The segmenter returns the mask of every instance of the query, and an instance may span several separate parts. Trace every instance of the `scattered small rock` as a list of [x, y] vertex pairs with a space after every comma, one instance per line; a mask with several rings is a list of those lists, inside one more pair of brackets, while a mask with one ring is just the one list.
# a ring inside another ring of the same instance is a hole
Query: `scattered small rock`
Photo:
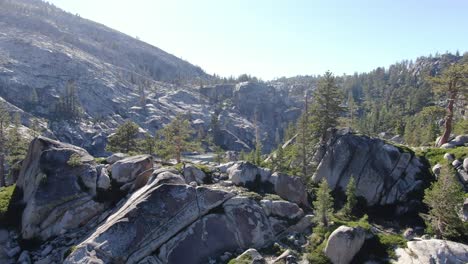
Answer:
[[449, 153], [445, 153], [443, 157], [445, 159], [450, 162], [454, 161], [455, 158], [453, 154]]
[[410, 241], [414, 239], [415, 235], [415, 230], [414, 232], [413, 228], [410, 228], [406, 229], [403, 235], [406, 240]]
[[456, 159], [457, 160], [455, 160], [452, 162], [452, 166], [456, 169], [463, 164], [462, 163], [462, 162]]

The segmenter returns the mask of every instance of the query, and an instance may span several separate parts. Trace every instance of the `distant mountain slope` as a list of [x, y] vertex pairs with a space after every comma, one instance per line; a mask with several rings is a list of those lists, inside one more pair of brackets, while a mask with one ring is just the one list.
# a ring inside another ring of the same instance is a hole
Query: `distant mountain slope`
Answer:
[[[31, 115], [42, 118], [50, 133], [62, 141], [69, 142], [86, 148], [94, 154], [102, 153], [108, 135], [126, 119], [131, 119], [140, 125], [145, 131], [153, 134], [178, 113], [189, 113], [195, 128], [204, 135], [209, 131], [212, 114], [216, 114], [220, 120], [220, 133], [217, 141], [227, 149], [249, 149], [254, 145], [256, 125], [266, 152], [275, 147], [275, 135], [284, 128], [287, 122], [295, 120], [299, 112], [295, 100], [290, 100], [287, 93], [277, 93], [277, 88], [261, 83], [239, 85], [231, 84], [225, 85], [227, 97], [215, 98], [208, 94], [200, 94], [200, 83], [207, 83], [215, 79], [200, 68], [148, 44], [97, 23], [73, 15], [40, 0], [0, 0], [0, 96], [8, 102], [15, 111], [19, 108], [23, 111], [23, 124], [27, 125]], [[56, 109], [62, 97], [66, 96], [67, 84], [72, 81], [83, 112], [83, 118], [76, 124], [58, 121], [60, 114]], [[260, 114], [256, 121], [252, 111], [254, 107]], [[222, 89], [205, 85], [206, 91]], [[257, 106], [242, 102], [246, 98]]]

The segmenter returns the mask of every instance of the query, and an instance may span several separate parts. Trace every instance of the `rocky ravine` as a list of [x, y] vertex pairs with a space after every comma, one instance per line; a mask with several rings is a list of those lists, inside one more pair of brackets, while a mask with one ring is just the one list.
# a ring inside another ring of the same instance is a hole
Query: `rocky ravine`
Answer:
[[[289, 122], [296, 120], [300, 112], [300, 98], [291, 94], [290, 87], [282, 84], [248, 83], [217, 85], [200, 88], [200, 84], [213, 78], [197, 67], [155, 47], [104, 26], [65, 12], [39, 0], [25, 0], [13, 1], [0, 1], [0, 95], [8, 104], [11, 112], [19, 112], [22, 116], [22, 123], [31, 128], [31, 117], [41, 118], [43, 127], [48, 127], [48, 136], [83, 147], [95, 155], [103, 155], [108, 136], [127, 119], [135, 121], [145, 131], [153, 134], [179, 113], [190, 114], [192, 124], [197, 131], [207, 133], [211, 126], [212, 115], [218, 115], [220, 130], [215, 142], [229, 150], [248, 150], [254, 146], [256, 124], [265, 152], [277, 146], [275, 140]], [[83, 118], [79, 123], [51, 122], [54, 118], [54, 107], [59, 97], [64, 95], [67, 83], [72, 79], [75, 83], [78, 99], [83, 109]]]
[[[29, 151], [20, 171], [12, 204], [20, 214], [19, 234], [12, 230], [0, 230], [0, 263], [9, 263], [121, 263], [225, 263], [234, 256], [249, 248], [263, 249], [285, 239], [298, 251], [308, 242], [306, 236], [310, 234], [313, 217], [304, 183], [300, 178], [272, 172], [268, 169], [257, 167], [247, 162], [231, 162], [202, 170], [188, 163], [181, 171], [155, 163], [151, 156], [144, 155], [129, 157], [114, 155], [107, 159], [109, 164], [99, 164], [84, 149], [39, 136], [30, 144]], [[361, 248], [364, 240], [373, 235], [356, 228], [341, 227], [331, 234], [324, 252], [336, 263], [349, 263]], [[441, 264], [444, 258], [462, 260], [466, 258], [466, 246], [455, 243], [445, 243], [446, 251], [442, 255], [432, 250], [418, 250], [422, 247], [435, 248], [438, 242], [434, 240], [421, 240], [408, 243], [409, 248], [397, 251], [400, 263], [417, 255], [419, 259], [432, 258]], [[337, 147], [338, 142], [359, 142], [381, 153], [390, 149], [381, 142], [364, 137], [347, 134], [341, 135], [326, 150], [322, 160], [323, 165]], [[389, 172], [378, 177], [370, 170], [365, 170], [359, 177], [374, 177], [379, 186], [396, 186], [398, 181], [410, 177], [408, 171], [416, 171], [421, 169], [418, 163], [409, 162], [396, 178]], [[382, 192], [380, 199], [387, 201], [385, 205], [399, 205], [411, 202], [407, 195], [394, 196], [392, 192]], [[374, 154], [363, 154], [370, 165], [383, 160]], [[287, 251], [278, 259], [289, 259], [288, 264], [298, 260], [291, 251]], [[408, 194], [418, 190], [418, 184], [409, 184], [404, 193]], [[262, 258], [254, 249], [245, 252], [257, 258]], [[358, 191], [367, 194], [366, 185], [358, 184]], [[379, 203], [372, 206], [383, 206]]]

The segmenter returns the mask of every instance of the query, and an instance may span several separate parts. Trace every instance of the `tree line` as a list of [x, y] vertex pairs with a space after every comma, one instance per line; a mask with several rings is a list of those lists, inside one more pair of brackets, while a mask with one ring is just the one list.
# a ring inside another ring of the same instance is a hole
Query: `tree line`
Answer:
[[[20, 131], [21, 123], [21, 117], [19, 113], [16, 113], [12, 116], [8, 111], [3, 101], [0, 105], [0, 188], [6, 185], [7, 170], [9, 172], [8, 177], [12, 177], [12, 171], [20, 168], [20, 163], [26, 156], [29, 140], [24, 137]], [[33, 122], [32, 128], [38, 127], [37, 123]], [[12, 179], [13, 183], [17, 179]]]
[[203, 151], [202, 144], [203, 143], [211, 148], [215, 151], [215, 157], [218, 162], [221, 162], [222, 156], [222, 149], [214, 144], [212, 134], [204, 137], [198, 134], [191, 126], [188, 115], [179, 114], [161, 129], [156, 132], [154, 137], [148, 133], [139, 138], [140, 133], [138, 125], [132, 121], [128, 121], [117, 128], [116, 132], [108, 137], [107, 150], [113, 152], [131, 153], [135, 154], [137, 153], [156, 154], [164, 160], [175, 159], [178, 164], [182, 161], [182, 155], [184, 152], [199, 151]]

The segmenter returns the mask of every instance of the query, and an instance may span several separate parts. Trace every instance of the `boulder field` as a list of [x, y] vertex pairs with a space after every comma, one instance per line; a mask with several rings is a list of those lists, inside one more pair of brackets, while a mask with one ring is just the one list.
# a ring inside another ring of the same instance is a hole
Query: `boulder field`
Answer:
[[[181, 167], [164, 167], [148, 155], [128, 156], [117, 153], [106, 160], [95, 159], [81, 148], [42, 137], [33, 140], [20, 170], [12, 203], [19, 212], [18, 231], [0, 229], [0, 257], [1, 263], [172, 263], [224, 263], [233, 258], [238, 260], [252, 259], [252, 263], [273, 263], [279, 261], [299, 263], [298, 257], [291, 248], [273, 257], [262, 256], [265, 248], [277, 248], [280, 241], [289, 241], [295, 250], [306, 248], [314, 224], [310, 198], [303, 178], [280, 173], [242, 161], [202, 167], [195, 164], [186, 164]], [[424, 186], [423, 174], [427, 168], [412, 153], [379, 140], [343, 133], [330, 139], [319, 160], [317, 171], [312, 180], [317, 181], [325, 177], [334, 190], [345, 188], [350, 175], [356, 178], [358, 194], [371, 206], [399, 205], [411, 202], [412, 194]], [[466, 245], [430, 239], [418, 239], [408, 242], [408, 248], [396, 250], [399, 263], [411, 260], [418, 263], [415, 259], [435, 258], [437, 263], [444, 263], [443, 259], [463, 261], [467, 254]], [[350, 263], [372, 233], [357, 227], [340, 226], [327, 239], [323, 252], [334, 263]], [[443, 248], [442, 255], [435, 248]]]

